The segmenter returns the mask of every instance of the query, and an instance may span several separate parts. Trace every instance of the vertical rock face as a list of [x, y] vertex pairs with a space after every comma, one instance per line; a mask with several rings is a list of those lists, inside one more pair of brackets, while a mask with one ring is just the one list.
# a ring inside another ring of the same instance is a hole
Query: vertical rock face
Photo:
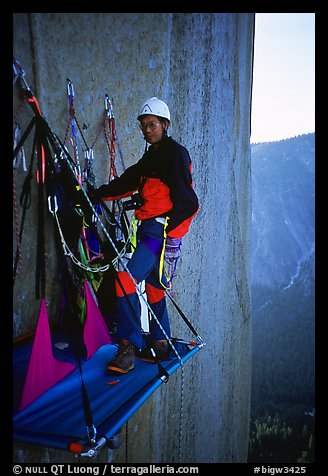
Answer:
[[[14, 15], [14, 54], [22, 63], [31, 87], [38, 98], [45, 117], [60, 138], [64, 138], [68, 120], [67, 77], [74, 83], [76, 112], [90, 144], [95, 139], [102, 116], [105, 93], [113, 98], [118, 135], [127, 166], [137, 161], [143, 153], [144, 143], [138, 129], [136, 118], [141, 104], [147, 97], [155, 95], [168, 102], [172, 118], [170, 135], [188, 148], [192, 158], [195, 189], [199, 197], [201, 208], [184, 240], [175, 283], [175, 295], [179, 304], [208, 345], [184, 366], [183, 379], [180, 371], [175, 372], [167, 386], [163, 385], [130, 420], [121, 435], [124, 444], [111, 455], [105, 453], [102, 457], [118, 462], [141, 463], [180, 462], [193, 463], [216, 462], [245, 462], [247, 457], [250, 396], [250, 232], [251, 210], [250, 169], [250, 113], [254, 14], [192, 13], [21, 13]], [[15, 284], [14, 305], [15, 333], [20, 334], [32, 329], [36, 323], [38, 305], [31, 290], [26, 289], [26, 282], [33, 282], [34, 246], [27, 247], [27, 242], [33, 243], [35, 216], [32, 208], [30, 224], [25, 228], [26, 246], [22, 271]], [[67, 461], [70, 457], [54, 450], [26, 448], [17, 444], [16, 461]], [[108, 149], [104, 139], [100, 138], [95, 147], [95, 171], [98, 184], [105, 182], [109, 171]], [[50, 303], [56, 295], [57, 289], [54, 247], [49, 236], [47, 252], [47, 299]], [[191, 337], [187, 328], [175, 311], [170, 308], [173, 335]], [[23, 178], [17, 177], [18, 190]]]

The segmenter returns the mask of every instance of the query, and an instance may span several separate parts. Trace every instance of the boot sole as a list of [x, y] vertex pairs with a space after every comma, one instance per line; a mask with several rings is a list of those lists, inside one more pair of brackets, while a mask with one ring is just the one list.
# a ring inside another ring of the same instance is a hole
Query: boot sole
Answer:
[[167, 356], [164, 357], [159, 359], [155, 359], [151, 357], [145, 357], [136, 355], [136, 357], [140, 360], [147, 362], [154, 363], [165, 361], [165, 360], [169, 360]]
[[111, 366], [107, 366], [107, 370], [110, 371], [114, 371], [119, 373], [124, 374], [128, 373], [129, 371], [134, 369], [134, 364], [133, 364], [127, 369], [122, 369], [117, 367]]
[[142, 357], [136, 356], [138, 359], [146, 362], [155, 363], [156, 361], [152, 358]]

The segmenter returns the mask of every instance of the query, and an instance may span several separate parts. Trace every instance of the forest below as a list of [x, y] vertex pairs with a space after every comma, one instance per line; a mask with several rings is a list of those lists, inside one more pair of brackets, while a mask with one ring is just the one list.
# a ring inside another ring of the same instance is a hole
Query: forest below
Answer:
[[303, 463], [314, 462], [315, 446], [315, 267], [314, 242], [314, 133], [282, 141], [252, 146], [253, 210], [252, 235], [252, 302], [253, 324], [251, 431], [250, 436], [249, 463]]

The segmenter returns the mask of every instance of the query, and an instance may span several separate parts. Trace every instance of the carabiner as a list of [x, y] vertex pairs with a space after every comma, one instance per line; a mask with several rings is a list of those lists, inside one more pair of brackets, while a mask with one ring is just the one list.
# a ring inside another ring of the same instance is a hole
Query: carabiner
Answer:
[[13, 69], [16, 76], [14, 83], [16, 82], [16, 78], [19, 77], [22, 81], [24, 84], [27, 91], [31, 92], [31, 90], [25, 79], [25, 71], [22, 67], [19, 61], [14, 57], [13, 58]]
[[105, 109], [107, 113], [107, 117], [110, 119], [114, 119], [114, 114], [112, 102], [110, 100], [108, 94], [107, 95], [106, 93], [104, 102], [105, 104]]
[[67, 80], [68, 82], [67, 87], [67, 91], [68, 95], [74, 97], [74, 87], [70, 79], [68, 77]]
[[50, 194], [48, 197], [48, 208], [50, 212], [50, 213], [55, 214], [58, 210], [57, 198], [56, 195], [51, 196]]
[[87, 426], [87, 433], [88, 439], [91, 443], [95, 444], [96, 443], [97, 431], [95, 426], [93, 424]]
[[87, 148], [89, 149], [84, 149], [84, 159], [87, 161], [94, 159], [94, 152], [92, 148]]

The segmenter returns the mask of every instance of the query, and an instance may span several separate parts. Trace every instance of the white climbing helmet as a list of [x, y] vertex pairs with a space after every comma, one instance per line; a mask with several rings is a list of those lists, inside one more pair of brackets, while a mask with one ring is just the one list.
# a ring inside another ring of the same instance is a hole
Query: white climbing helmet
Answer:
[[151, 97], [144, 102], [142, 106], [139, 114], [137, 118], [138, 120], [142, 117], [141, 116], [149, 114], [161, 117], [166, 119], [170, 122], [170, 112], [168, 107], [166, 103], [156, 97]]

